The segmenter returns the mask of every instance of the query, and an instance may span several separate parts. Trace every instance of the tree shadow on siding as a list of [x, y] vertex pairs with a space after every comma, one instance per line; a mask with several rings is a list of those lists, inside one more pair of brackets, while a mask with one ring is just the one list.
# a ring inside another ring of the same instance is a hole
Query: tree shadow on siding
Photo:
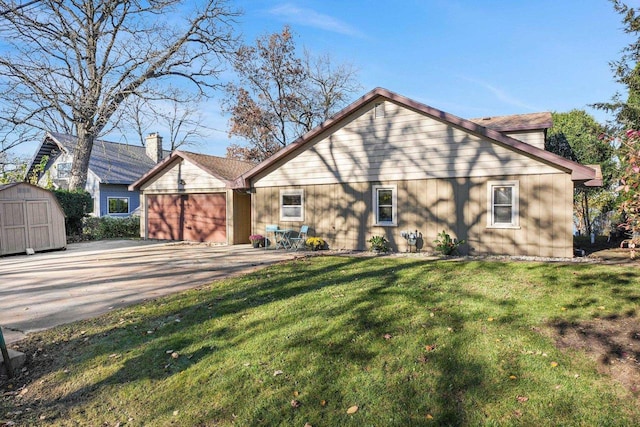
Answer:
[[[340, 249], [346, 245], [366, 250], [368, 239], [373, 235], [384, 235], [390, 243], [391, 248], [398, 251], [406, 247], [406, 242], [399, 234], [404, 230], [422, 232], [426, 250], [433, 250], [433, 241], [442, 230], [468, 243], [461, 248], [462, 253], [530, 254], [533, 248], [541, 242], [553, 241], [559, 232], [566, 233], [566, 224], [556, 225], [542, 218], [550, 217], [549, 210], [559, 208], [551, 205], [553, 188], [543, 183], [532, 185], [529, 189], [521, 183], [519, 200], [521, 228], [530, 227], [525, 233], [511, 229], [487, 229], [487, 180], [518, 180], [519, 176], [511, 172], [518, 169], [520, 162], [512, 158], [509, 151], [502, 151], [497, 144], [480, 136], [472, 136], [467, 132], [445, 122], [446, 130], [424, 128], [424, 117], [421, 112], [409, 120], [402, 116], [402, 106], [393, 112], [388, 108], [384, 120], [374, 119], [372, 102], [371, 108], [350, 119], [340, 130], [344, 134], [355, 136], [354, 143], [347, 148], [334, 133], [325, 138], [329, 146], [329, 155], [320, 155], [313, 145], [309, 149], [332, 175], [341, 193], [341, 198], [337, 200], [330, 194], [315, 192], [315, 207], [331, 207], [331, 216], [335, 219], [329, 228], [316, 226], [317, 231]], [[381, 227], [373, 225], [374, 205], [372, 187], [377, 184], [398, 186], [398, 208], [397, 227]], [[436, 141], [425, 150], [421, 145], [424, 140]], [[356, 128], [350, 125], [357, 121], [366, 125]], [[414, 145], [405, 142], [408, 138], [416, 140]], [[539, 211], [537, 217], [531, 213], [534, 207]], [[354, 168], [350, 171], [344, 168], [345, 163]], [[485, 174], [476, 172], [477, 168], [485, 169]], [[316, 214], [314, 222], [321, 222]]]

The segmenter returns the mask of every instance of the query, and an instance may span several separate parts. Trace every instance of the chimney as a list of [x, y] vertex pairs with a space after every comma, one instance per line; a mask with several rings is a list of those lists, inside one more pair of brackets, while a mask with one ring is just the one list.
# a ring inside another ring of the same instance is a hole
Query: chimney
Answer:
[[147, 156], [151, 158], [156, 164], [161, 161], [163, 157], [162, 141], [162, 137], [157, 133], [151, 133], [145, 138], [146, 142], [146, 152]]

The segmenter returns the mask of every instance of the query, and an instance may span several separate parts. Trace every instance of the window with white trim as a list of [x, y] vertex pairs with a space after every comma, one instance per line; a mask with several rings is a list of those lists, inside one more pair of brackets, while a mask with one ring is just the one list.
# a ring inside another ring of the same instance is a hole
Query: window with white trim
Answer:
[[108, 210], [108, 214], [129, 214], [129, 198], [125, 197], [108, 197], [107, 200]]
[[375, 225], [384, 226], [395, 226], [397, 223], [397, 186], [393, 185], [389, 186], [377, 185], [373, 185], [373, 196], [375, 220]]
[[304, 190], [301, 189], [297, 190], [280, 190], [280, 221], [304, 221]]
[[70, 177], [71, 169], [71, 163], [67, 162], [63, 163], [58, 163], [57, 166], [57, 178], [60, 179], [66, 179]]
[[488, 227], [495, 228], [515, 228], [519, 227], [519, 181], [490, 181], [488, 184]]

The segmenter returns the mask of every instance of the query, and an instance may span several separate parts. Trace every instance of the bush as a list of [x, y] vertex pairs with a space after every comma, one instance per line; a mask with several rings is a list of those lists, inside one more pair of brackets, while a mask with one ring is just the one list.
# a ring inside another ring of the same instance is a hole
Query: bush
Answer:
[[99, 218], [93, 217], [88, 217], [83, 220], [83, 237], [88, 240], [114, 239], [121, 238], [138, 238], [140, 235], [140, 218], [136, 216], [128, 217], [112, 217], [107, 216]]
[[83, 225], [83, 218], [93, 211], [93, 202], [91, 196], [88, 192], [84, 191], [52, 190], [60, 204], [65, 215], [65, 226], [67, 237], [78, 236], [82, 235]]
[[465, 240], [459, 241], [451, 238], [451, 236], [443, 230], [442, 232], [437, 235], [438, 239], [434, 240], [434, 242], [436, 245], [435, 249], [439, 252], [444, 255], [450, 255], [457, 252], [459, 246], [465, 243]]
[[368, 241], [371, 245], [371, 251], [378, 252], [388, 252], [389, 250], [388, 243], [387, 239], [383, 236], [372, 236]]

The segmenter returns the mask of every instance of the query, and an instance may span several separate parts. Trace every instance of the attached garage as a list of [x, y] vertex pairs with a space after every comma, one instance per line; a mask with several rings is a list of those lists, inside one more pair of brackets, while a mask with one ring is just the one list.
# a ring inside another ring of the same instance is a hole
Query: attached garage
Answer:
[[29, 249], [40, 251], [66, 248], [65, 220], [63, 211], [53, 193], [34, 185], [23, 183], [0, 185], [0, 255], [24, 253]]
[[175, 151], [131, 186], [131, 190], [141, 190], [141, 237], [149, 239], [204, 242], [230, 244], [249, 243], [248, 237], [251, 233], [250, 195], [243, 191], [235, 191], [230, 189], [234, 179], [254, 166], [250, 163], [218, 157], [179, 151]]

